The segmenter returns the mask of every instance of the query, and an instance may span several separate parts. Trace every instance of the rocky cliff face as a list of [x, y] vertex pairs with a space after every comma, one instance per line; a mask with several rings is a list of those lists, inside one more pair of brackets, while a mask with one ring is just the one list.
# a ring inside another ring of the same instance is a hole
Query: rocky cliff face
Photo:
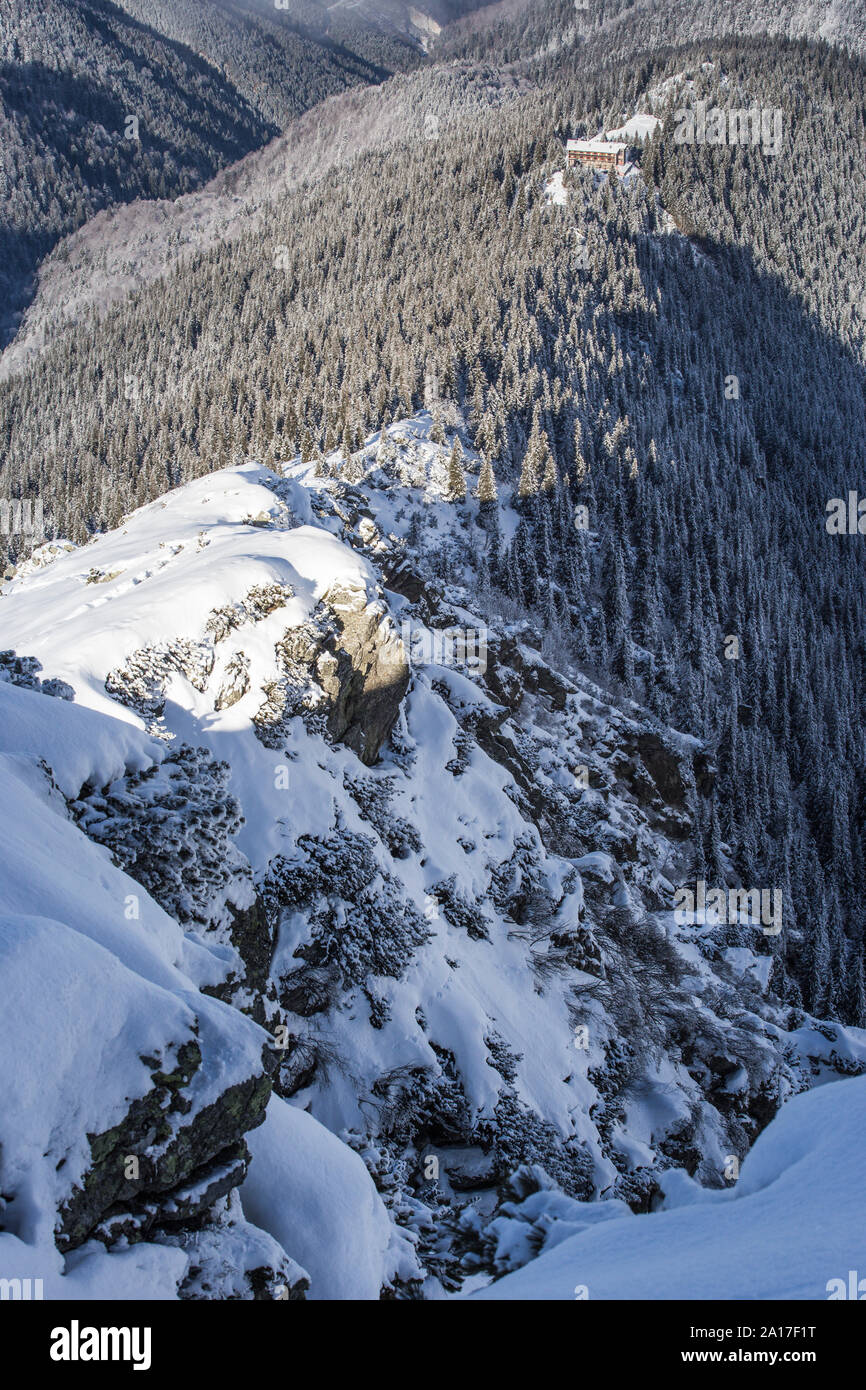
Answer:
[[282, 676], [266, 687], [267, 699], [254, 718], [257, 735], [266, 746], [280, 748], [287, 734], [287, 720], [315, 711], [331, 739], [349, 747], [365, 765], [373, 764], [392, 729], [409, 682], [409, 665], [382, 602], [370, 603], [363, 587], [335, 586], [325, 593], [313, 619], [299, 628], [289, 628], [276, 647]]
[[[144, 917], [172, 935], [165, 962], [185, 961], [184, 1028], [167, 1018], [158, 1039], [117, 1044], [137, 1057], [136, 1084], [88, 1119], [74, 1117], [78, 1157], [54, 1186], [55, 1244], [64, 1255], [95, 1239], [114, 1251], [123, 1241], [184, 1255], [178, 1289], [187, 1296], [299, 1297], [308, 1281], [285, 1248], [245, 1222], [235, 1190], [248, 1179], [248, 1147], [273, 1089], [279, 1103], [306, 1110], [361, 1157], [381, 1194], [401, 1253], [369, 1277], [402, 1298], [459, 1288], [468, 1272], [504, 1273], [495, 1235], [504, 1207], [525, 1226], [521, 1260], [541, 1248], [546, 1232], [531, 1219], [533, 1193], [553, 1190], [572, 1203], [612, 1200], [643, 1213], [659, 1201], [660, 1175], [674, 1166], [721, 1188], [785, 1098], [830, 1074], [864, 1070], [866, 1045], [860, 1035], [786, 1009], [773, 994], [774, 939], [756, 919], [685, 921], [673, 915], [675, 889], [701, 875], [695, 830], [714, 780], [712, 752], [598, 687], [477, 582], [486, 531], [476, 503], [447, 503], [446, 448], [431, 442], [427, 415], [369, 442], [345, 483], [336, 457], [318, 475], [298, 464], [283, 478], [252, 466], [208, 477], [133, 515], [122, 529], [21, 576], [3, 602], [10, 644], [43, 664], [44, 690], [12, 693], [48, 706], [49, 682], [95, 740], [113, 711], [135, 752], [87, 758], [73, 772], [43, 729], [37, 751], [51, 774], [57, 823], [113, 874], [104, 913], [113, 933], [131, 895]], [[32, 681], [37, 667], [9, 654], [0, 667], [7, 683]], [[96, 601], [87, 579], [95, 567], [106, 577]], [[236, 1247], [244, 1251], [236, 1279], [224, 1274]]]

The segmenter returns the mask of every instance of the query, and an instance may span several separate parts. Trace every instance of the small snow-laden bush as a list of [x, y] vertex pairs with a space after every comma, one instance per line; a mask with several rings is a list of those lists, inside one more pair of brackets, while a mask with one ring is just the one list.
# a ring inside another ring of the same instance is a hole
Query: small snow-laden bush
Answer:
[[506, 1082], [513, 1083], [517, 1076], [517, 1065], [522, 1059], [522, 1054], [514, 1054], [500, 1035], [492, 1033], [485, 1036], [485, 1044], [489, 1052], [488, 1065], [492, 1066]]
[[[497, 1204], [492, 1215], [487, 1218], [477, 1206], [466, 1206], [459, 1215], [456, 1224], [456, 1238], [464, 1274], [486, 1272], [497, 1278], [524, 1266], [541, 1253], [552, 1235], [558, 1240], [578, 1232], [599, 1217], [599, 1203], [589, 1204], [564, 1193], [541, 1163], [527, 1163], [520, 1166], [500, 1185]], [[620, 1201], [602, 1204], [611, 1209], [609, 1215], [625, 1213]]]
[[107, 693], [151, 723], [161, 718], [165, 707], [165, 690], [168, 680], [175, 674], [181, 674], [199, 692], [203, 692], [214, 665], [213, 647], [208, 641], [192, 642], [186, 639], [178, 639], [173, 642], [160, 643], [135, 650], [122, 665], [109, 672], [104, 682]]
[[214, 699], [214, 708], [219, 711], [230, 708], [244, 696], [249, 688], [249, 671], [250, 661], [244, 652], [237, 652], [227, 662], [224, 670], [220, 687]]
[[205, 624], [205, 630], [215, 644], [223, 641], [231, 631], [249, 622], [255, 623], [287, 604], [294, 595], [294, 589], [288, 584], [274, 582], [269, 584], [252, 587], [241, 601], [233, 604], [228, 604], [211, 612]]
[[653, 1202], [660, 1191], [657, 1171], [644, 1165], [631, 1171], [619, 1174], [613, 1186], [615, 1197], [627, 1203], [631, 1210], [636, 1213], [645, 1213], [651, 1210]]
[[477, 940], [489, 940], [488, 928], [484, 917], [476, 905], [468, 901], [458, 890], [456, 875], [451, 875], [448, 879], [442, 880], [431, 887], [430, 894], [435, 900], [447, 921], [457, 929], [465, 931], [470, 938]]
[[0, 651], [0, 681], [36, 691], [43, 694], [70, 701], [74, 699], [74, 689], [67, 683], [58, 679], [41, 680], [37, 674], [42, 668], [41, 663], [34, 657], [18, 657], [13, 650]]
[[[419, 1131], [425, 1130], [428, 1117], [436, 1113], [439, 1103], [440, 1092], [454, 1088], [451, 1080], [447, 1079], [444, 1085], [432, 1070], [423, 1067], [399, 1066], [378, 1077], [371, 1088], [378, 1107], [377, 1129], [381, 1135], [396, 1142], [412, 1143]], [[461, 1137], [466, 1131], [468, 1112], [462, 1104], [462, 1093], [458, 1087], [455, 1092], [458, 1108], [456, 1112], [459, 1117], [456, 1134]], [[444, 1106], [445, 1115], [455, 1108], [453, 1102]], [[451, 1138], [455, 1132], [450, 1126]]]
[[639, 1074], [639, 1061], [629, 1040], [616, 1034], [604, 1043], [604, 1059], [602, 1065], [588, 1070], [588, 1079], [598, 1092], [601, 1101], [605, 1102], [617, 1097], [632, 1078]]
[[230, 769], [228, 763], [214, 759], [207, 749], [184, 746], [172, 748], [160, 765], [125, 777], [100, 790], [84, 788], [70, 810], [89, 838], [106, 845], [121, 868], [142, 885], [159, 904], [182, 925], [196, 924], [206, 928], [222, 921], [227, 887], [234, 880], [251, 876], [248, 863], [231, 841], [243, 822], [239, 802], [227, 792]]
[[[456, 777], [462, 775], [469, 766], [476, 740], [466, 731], [458, 726], [455, 730], [453, 736], [454, 756], [445, 765], [446, 770]], [[434, 689], [438, 683], [434, 682]]]
[[160, 1230], [152, 1237], [155, 1244], [173, 1246], [182, 1249], [188, 1256], [188, 1268], [178, 1288], [178, 1299], [196, 1301], [240, 1301], [303, 1300], [310, 1283], [309, 1277], [270, 1235], [245, 1219], [238, 1190], [234, 1189], [226, 1198], [220, 1200], [205, 1217], [188, 1227]]
[[409, 822], [391, 812], [390, 803], [393, 792], [393, 779], [363, 778], [352, 778], [346, 775], [345, 784], [357, 805], [362, 818], [371, 824], [394, 858], [405, 859], [421, 850], [421, 839], [415, 827]]
[[39, 689], [41, 683], [38, 678], [37, 673], [42, 669], [41, 664], [36, 657], [18, 657], [13, 650], [0, 651], [0, 680], [28, 689]]
[[686, 999], [679, 988], [688, 973], [688, 965], [657, 923], [626, 908], [615, 908], [605, 913], [596, 928], [602, 947], [607, 979], [601, 995], [622, 1037], [628, 1038], [637, 1053], [649, 1057], [663, 1049], [677, 1026], [676, 1015]]
[[523, 1164], [540, 1164], [564, 1192], [573, 1197], [589, 1200], [594, 1194], [594, 1163], [591, 1153], [574, 1138], [564, 1139], [555, 1127], [527, 1108], [513, 1091], [507, 1089], [499, 1096], [492, 1119], [483, 1119], [476, 1128], [476, 1137], [485, 1149], [494, 1153], [499, 1168], [504, 1171], [513, 1170]]
[[520, 925], [542, 926], [550, 922], [556, 910], [556, 904], [552, 898], [543, 873], [538, 865], [540, 851], [538, 845], [530, 835], [516, 837], [512, 855], [498, 866], [491, 875], [490, 896], [497, 910]]
[[298, 855], [291, 859], [280, 856], [271, 861], [261, 894], [268, 916], [276, 923], [285, 909], [307, 912], [311, 938], [295, 952], [312, 967], [336, 966], [346, 987], [365, 981], [369, 974], [398, 978], [417, 950], [430, 937], [428, 926], [399, 883], [377, 860], [372, 839], [340, 828], [324, 839], [306, 835], [298, 837]]
[[453, 1053], [431, 1040], [430, 1044], [439, 1064], [438, 1068], [398, 1066], [381, 1075], [373, 1084], [372, 1093], [377, 1102], [377, 1133], [396, 1145], [417, 1144], [470, 1145], [473, 1141], [473, 1111], [465, 1093], [461, 1076]]
[[384, 1296], [393, 1301], [420, 1300], [425, 1298], [424, 1283], [432, 1276], [446, 1292], [458, 1292], [465, 1274], [459, 1268], [455, 1225], [462, 1207], [441, 1186], [438, 1177], [428, 1177], [425, 1155], [412, 1143], [401, 1145], [354, 1131], [344, 1131], [340, 1137], [362, 1158], [394, 1223], [404, 1237], [404, 1249], [409, 1256], [398, 1276], [394, 1278]]

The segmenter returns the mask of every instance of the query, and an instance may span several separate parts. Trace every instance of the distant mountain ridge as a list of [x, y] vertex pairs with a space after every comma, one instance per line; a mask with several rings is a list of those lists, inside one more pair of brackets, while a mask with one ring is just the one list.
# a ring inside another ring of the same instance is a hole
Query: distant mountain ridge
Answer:
[[267, 140], [297, 114], [349, 86], [373, 83], [418, 61], [420, 49], [407, 35], [384, 34], [358, 23], [338, 41], [280, 19], [257, 17], [238, 10], [198, 6], [194, 14], [208, 23], [200, 30], [170, 22], [177, 7], [129, 4], [126, 8], [101, 0], [0, 0], [0, 346], [11, 337], [30, 294], [35, 267], [58, 240], [101, 209], [140, 198], [167, 199], [186, 193]]
[[789, 39], [822, 40], [861, 55], [866, 51], [866, 15], [859, 0], [771, 0], [758, 6], [744, 0], [719, 5], [715, 0], [584, 0], [534, 0], [531, 4], [513, 7], [505, 4], [491, 7], [456, 24], [443, 38], [440, 53], [516, 61], [535, 61], [545, 67], [562, 62], [564, 53], [577, 46], [599, 64], [700, 40], [771, 35]]
[[291, 121], [286, 131], [214, 176], [204, 187], [176, 198], [139, 200], [104, 210], [61, 241], [40, 265], [31, 299], [12, 342], [0, 356], [0, 380], [16, 372], [67, 327], [93, 311], [100, 315], [108, 306], [155, 279], [165, 276], [185, 258], [255, 230], [262, 222], [269, 204], [304, 183], [313, 184], [333, 171], [348, 170], [355, 156], [408, 139], [429, 139], [425, 119], [445, 124], [461, 115], [511, 104], [531, 85], [516, 75], [491, 73], [470, 63], [403, 74], [381, 87], [357, 87], [327, 99]]

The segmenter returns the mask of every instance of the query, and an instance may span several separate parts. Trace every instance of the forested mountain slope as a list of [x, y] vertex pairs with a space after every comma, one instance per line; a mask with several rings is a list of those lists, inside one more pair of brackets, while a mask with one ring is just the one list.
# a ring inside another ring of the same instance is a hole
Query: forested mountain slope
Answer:
[[243, 0], [118, 0], [118, 6], [140, 22], [205, 58], [268, 123], [282, 129], [290, 119], [333, 92], [362, 80], [383, 80], [390, 73], [418, 62], [420, 47], [409, 23], [388, 25], [366, 20], [359, 7], [328, 7], [313, 0], [286, 0], [279, 5]]
[[429, 142], [439, 130], [468, 114], [508, 103], [530, 87], [529, 79], [466, 63], [441, 68], [433, 67], [398, 76], [380, 87], [359, 86], [317, 104], [313, 109], [292, 120], [281, 135], [218, 174], [202, 189], [172, 200], [140, 200], [103, 211], [65, 239], [40, 264], [35, 290], [14, 340], [0, 357], [0, 377], [15, 371], [71, 323], [122, 298], [149, 281], [160, 278], [192, 253], [225, 243], [261, 226], [269, 204], [288, 190], [316, 182], [332, 170], [334, 178], [360, 153], [409, 140]]
[[[286, 31], [316, 39], [328, 39], [336, 49], [341, 44], [360, 56], [392, 66], [401, 44], [406, 44], [405, 59], [409, 59], [413, 50], [426, 49], [448, 24], [484, 6], [486, 0], [421, 0], [417, 6], [401, 0], [352, 0], [348, 3], [325, 4], [323, 0], [260, 0], [155, 0], [146, 6], [143, 0], [118, 0], [122, 8], [139, 18], [145, 18], [163, 33], [209, 55], [217, 64], [237, 65], [238, 77], [246, 71], [259, 98], [279, 108], [285, 100], [275, 69], [263, 54], [270, 48], [274, 57], [287, 47]], [[238, 34], [244, 34], [246, 54], [238, 53]]]
[[276, 133], [286, 121], [327, 96], [355, 84], [377, 82], [416, 59], [418, 53], [403, 40], [377, 37], [369, 55], [323, 37], [308, 37], [290, 23], [207, 6], [207, 32], [182, 39], [176, 25], [158, 26], [177, 12], [173, 6], [158, 10], [147, 4], [138, 15], [103, 0], [1, 0], [0, 21], [0, 343], [11, 335], [38, 262], [59, 238], [101, 208], [138, 198], [173, 198], [190, 190]]
[[822, 40], [860, 55], [866, 52], [866, 18], [859, 0], [770, 0], [758, 6], [742, 0], [719, 6], [714, 0], [577, 0], [535, 0], [531, 4], [485, 10], [452, 27], [443, 37], [437, 50], [441, 56], [456, 54], [490, 60], [537, 63], [547, 72], [559, 72], [578, 56], [596, 65], [649, 54], [696, 40], [711, 41], [726, 37], [776, 36], [788, 39]]

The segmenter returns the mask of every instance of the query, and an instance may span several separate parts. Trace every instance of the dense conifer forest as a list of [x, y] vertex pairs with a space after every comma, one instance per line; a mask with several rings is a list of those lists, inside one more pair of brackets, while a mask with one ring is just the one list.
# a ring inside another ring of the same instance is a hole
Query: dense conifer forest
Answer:
[[0, 21], [0, 346], [5, 346], [26, 303], [38, 262], [59, 239], [102, 208], [137, 198], [172, 198], [185, 193], [276, 134], [293, 116], [353, 84], [377, 82], [417, 61], [417, 51], [407, 40], [357, 25], [339, 41], [306, 30], [278, 11], [258, 16], [206, 4], [194, 6], [119, 5], [103, 0], [1, 0]]

